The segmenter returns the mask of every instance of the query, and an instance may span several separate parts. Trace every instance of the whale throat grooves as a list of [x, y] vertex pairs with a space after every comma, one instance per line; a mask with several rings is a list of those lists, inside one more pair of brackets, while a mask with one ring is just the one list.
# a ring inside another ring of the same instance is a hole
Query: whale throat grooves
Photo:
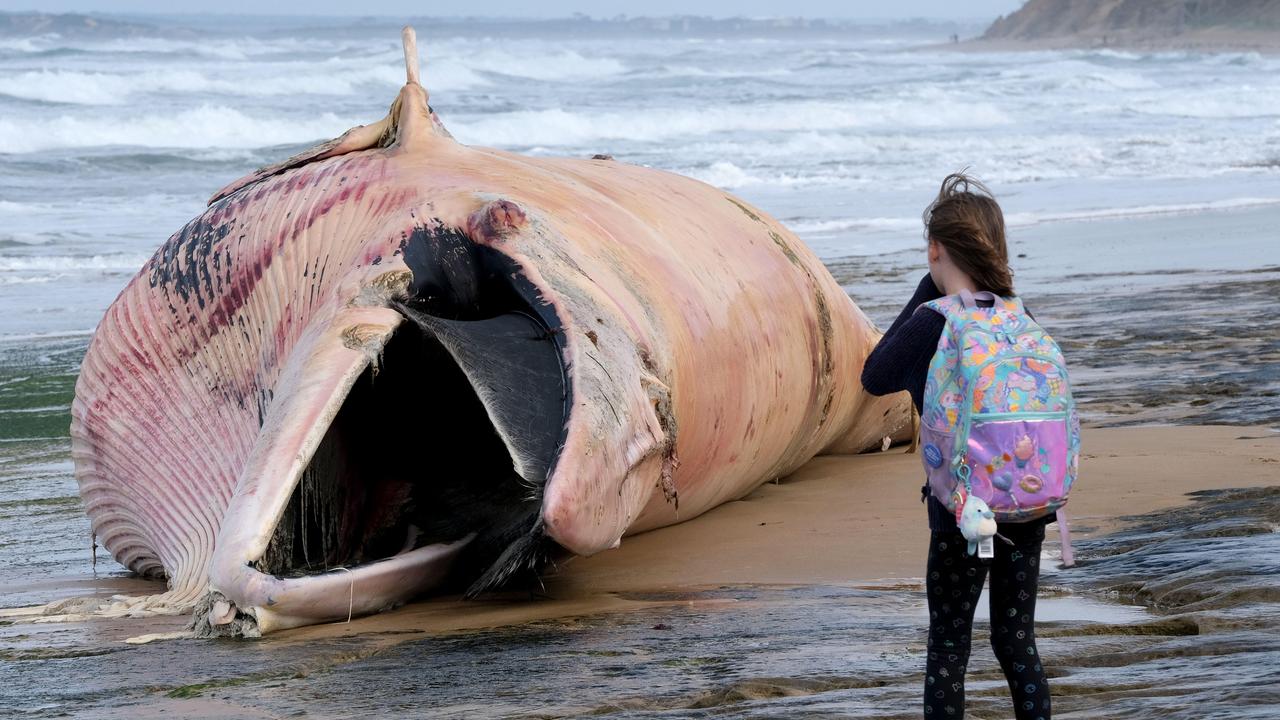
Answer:
[[256, 570], [280, 577], [299, 577], [373, 563], [434, 544], [451, 543], [473, 535], [454, 567], [452, 584], [473, 595], [499, 586], [522, 573], [536, 570], [557, 545], [542, 532], [540, 513], [543, 489], [563, 444], [571, 392], [561, 341], [563, 335], [558, 317], [510, 258], [474, 243], [458, 230], [437, 225], [417, 228], [403, 243], [403, 256], [413, 275], [408, 298], [392, 305], [406, 319], [385, 346], [379, 362], [366, 368], [347, 396], [300, 478]]

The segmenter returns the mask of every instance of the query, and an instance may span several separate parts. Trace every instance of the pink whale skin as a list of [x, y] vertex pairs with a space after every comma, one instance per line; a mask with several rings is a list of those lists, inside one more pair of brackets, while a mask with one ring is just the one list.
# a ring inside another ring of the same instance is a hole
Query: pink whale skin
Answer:
[[120, 563], [138, 573], [167, 577], [166, 603], [196, 610], [196, 626], [206, 634], [255, 634], [380, 611], [424, 592], [466, 588], [473, 594], [534, 570], [549, 553], [593, 554], [616, 546], [623, 536], [689, 519], [791, 472], [818, 453], [849, 453], [877, 447], [910, 419], [906, 396], [872, 398], [858, 384], [862, 363], [880, 334], [804, 244], [767, 214], [718, 189], [678, 175], [606, 159], [535, 158], [459, 144], [444, 130], [419, 82], [411, 31], [405, 30], [409, 77], [387, 118], [241, 180], [216, 193], [207, 210], [167, 240], [106, 311], [83, 363], [71, 414], [75, 472], [95, 535]]

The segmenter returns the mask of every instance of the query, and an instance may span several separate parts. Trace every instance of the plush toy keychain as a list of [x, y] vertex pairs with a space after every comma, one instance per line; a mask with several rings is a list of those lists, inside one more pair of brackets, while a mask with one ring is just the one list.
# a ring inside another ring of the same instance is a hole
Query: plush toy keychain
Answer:
[[989, 542], [992, 537], [996, 536], [997, 526], [993, 512], [985, 501], [974, 495], [965, 493], [962, 489], [957, 488], [958, 501], [956, 505], [957, 509], [957, 522], [962, 535], [968, 542], [968, 551], [970, 555], [977, 553], [980, 543]]

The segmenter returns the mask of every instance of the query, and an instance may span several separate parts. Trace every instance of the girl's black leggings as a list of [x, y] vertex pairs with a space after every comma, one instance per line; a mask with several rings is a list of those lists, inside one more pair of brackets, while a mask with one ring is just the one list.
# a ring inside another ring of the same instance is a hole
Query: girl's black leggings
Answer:
[[1034, 623], [1041, 546], [1044, 538], [1044, 523], [1021, 525], [1001, 524], [1000, 532], [1015, 543], [1012, 547], [996, 538], [994, 559], [981, 560], [967, 552], [967, 542], [957, 531], [932, 533], [926, 580], [930, 621], [923, 715], [931, 720], [963, 718], [965, 703], [964, 677], [970, 653], [973, 617], [988, 570], [991, 576], [990, 591], [991, 645], [1008, 681], [1017, 720], [1050, 720], [1050, 691], [1035, 642]]

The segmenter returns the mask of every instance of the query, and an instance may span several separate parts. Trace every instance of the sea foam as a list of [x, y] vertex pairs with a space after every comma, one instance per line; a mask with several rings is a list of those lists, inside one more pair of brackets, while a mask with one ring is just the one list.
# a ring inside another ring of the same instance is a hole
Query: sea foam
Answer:
[[45, 272], [107, 271], [137, 270], [149, 260], [151, 256], [135, 253], [119, 253], [85, 256], [57, 255], [29, 256], [10, 256], [0, 255], [0, 272], [18, 272], [22, 273]]
[[554, 146], [576, 146], [586, 142], [610, 139], [657, 141], [680, 137], [695, 137], [729, 132], [812, 131], [854, 128], [939, 127], [989, 127], [1011, 123], [1010, 116], [993, 104], [978, 102], [964, 108], [930, 107], [906, 100], [828, 101], [773, 102], [747, 105], [714, 105], [698, 108], [678, 107], [648, 108], [643, 112], [608, 112], [571, 111], [560, 108], [518, 111], [480, 116], [459, 116], [454, 123], [454, 134], [466, 142], [488, 145], [527, 147], [531, 145]]
[[[217, 77], [193, 70], [169, 69], [129, 73], [112, 73], [59, 70], [37, 70], [0, 77], [0, 94], [25, 100], [84, 105], [124, 105], [143, 95], [162, 95], [168, 97], [215, 95], [251, 97], [271, 97], [309, 95], [352, 95], [364, 88], [383, 88], [392, 91], [404, 82], [403, 71], [387, 64], [372, 67], [336, 69], [332, 72], [310, 72], [248, 75], [244, 77]], [[438, 86], [452, 90], [483, 84], [484, 80], [468, 69], [442, 64], [435, 74]]]
[[192, 109], [169, 114], [151, 113], [127, 116], [60, 115], [52, 118], [0, 118], [0, 153], [25, 153], [64, 148], [80, 148], [115, 145], [160, 148], [250, 148], [309, 142], [324, 138], [334, 137], [362, 121], [355, 118], [340, 118], [331, 113], [321, 113], [299, 117], [257, 117], [226, 106], [205, 105]]

